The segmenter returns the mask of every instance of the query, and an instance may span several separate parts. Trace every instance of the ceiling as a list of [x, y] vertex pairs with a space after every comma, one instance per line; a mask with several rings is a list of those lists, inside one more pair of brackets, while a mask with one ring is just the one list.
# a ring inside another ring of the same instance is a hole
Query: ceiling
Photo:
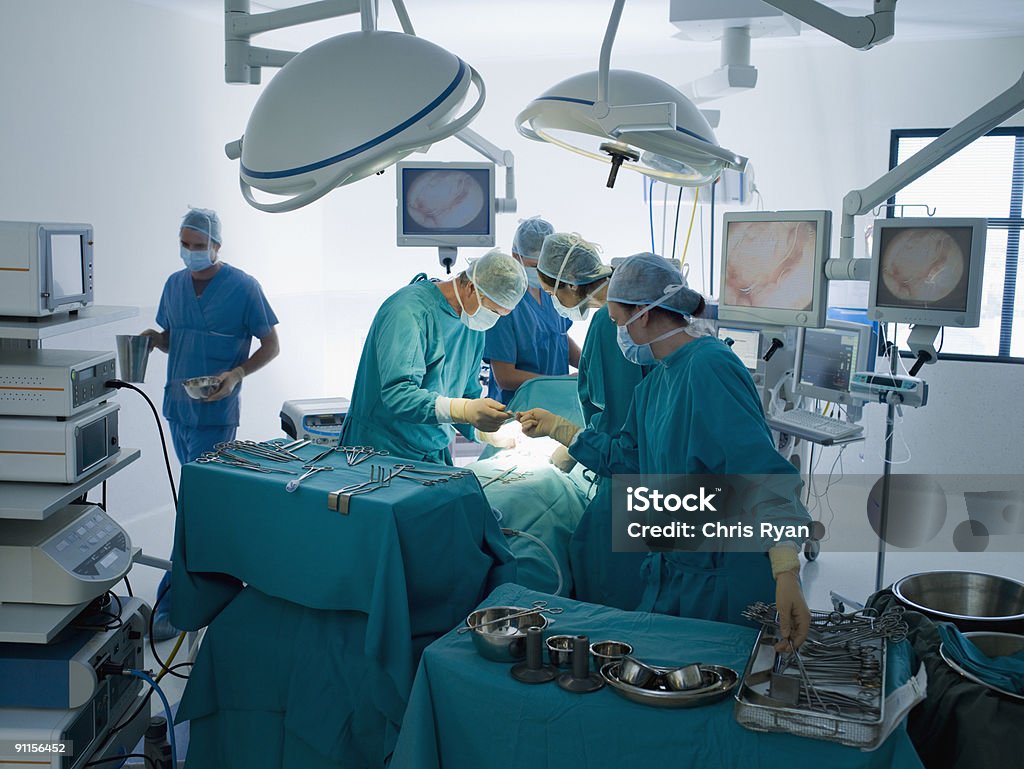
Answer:
[[[593, 55], [602, 38], [612, 2], [608, 0], [518, 0], [501, 2], [480, 0], [405, 0], [417, 34], [466, 54], [470, 47], [511, 58], [522, 54], [523, 42], [528, 41], [528, 51], [543, 51], [549, 57]], [[1024, 2], [1020, 0], [899, 0], [896, 9], [896, 41], [915, 41], [1024, 36]], [[628, 0], [615, 44], [618, 51], [654, 52], [678, 50], [677, 29], [668, 21], [670, 0]], [[275, 32], [259, 38], [260, 44], [276, 35], [275, 43], [304, 47], [323, 38], [328, 26], [332, 35], [358, 28], [356, 16], [305, 25], [318, 30], [314, 35], [304, 34], [298, 29]], [[222, 24], [224, 0], [134, 0]], [[831, 41], [818, 31], [805, 28], [800, 37], [758, 41], [757, 45], [781, 46]], [[825, 0], [825, 4], [850, 15], [864, 15], [871, 10], [871, 0]], [[252, 0], [252, 13], [303, 5], [310, 0]], [[397, 20], [389, 0], [380, 0], [381, 28], [398, 29]], [[693, 0], [694, 4], [715, 4], [718, 0]]]

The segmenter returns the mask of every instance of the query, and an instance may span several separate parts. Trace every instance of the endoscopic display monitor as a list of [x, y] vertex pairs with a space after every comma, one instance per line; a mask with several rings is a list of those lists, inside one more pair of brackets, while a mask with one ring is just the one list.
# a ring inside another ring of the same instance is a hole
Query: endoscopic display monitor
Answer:
[[495, 167], [489, 163], [452, 163], [410, 161], [397, 163], [397, 245], [404, 246], [486, 247], [495, 245]]
[[934, 218], [898, 218], [875, 220], [872, 247], [872, 269], [869, 293], [869, 317], [880, 322], [906, 323], [927, 326], [978, 327], [980, 318], [987, 225], [986, 219]]
[[822, 327], [826, 319], [827, 289], [824, 266], [829, 256], [831, 236], [831, 211], [731, 212], [724, 215], [719, 317], [720, 321], [733, 321], [774, 326]]

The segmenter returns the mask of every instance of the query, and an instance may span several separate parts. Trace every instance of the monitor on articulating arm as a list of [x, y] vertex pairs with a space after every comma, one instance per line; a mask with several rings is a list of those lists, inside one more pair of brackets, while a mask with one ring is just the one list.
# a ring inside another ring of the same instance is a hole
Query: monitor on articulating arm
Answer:
[[987, 226], [986, 219], [952, 218], [901, 218], [875, 220], [869, 296], [869, 317], [880, 322], [905, 323], [914, 325], [909, 342], [911, 349], [919, 358], [910, 373], [915, 376], [922, 364], [935, 360], [934, 341], [941, 327], [971, 328], [979, 326], [980, 318]]
[[724, 214], [724, 221], [719, 316], [720, 321], [736, 321], [766, 326], [787, 326], [819, 328], [825, 324], [828, 286], [823, 267], [829, 256], [831, 236], [831, 211], [823, 211], [733, 212]]

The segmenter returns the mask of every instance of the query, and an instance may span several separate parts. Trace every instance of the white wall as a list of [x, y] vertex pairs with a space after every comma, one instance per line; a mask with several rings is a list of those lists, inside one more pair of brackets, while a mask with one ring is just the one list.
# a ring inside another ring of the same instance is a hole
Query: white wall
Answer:
[[[394, 172], [360, 182], [294, 214], [265, 215], [246, 206], [237, 189], [237, 167], [223, 156], [222, 144], [239, 136], [260, 88], [223, 84], [221, 25], [122, 0], [39, 0], [31, 3], [3, 2], [0, 47], [11, 64], [0, 82], [0, 218], [88, 221], [96, 226], [97, 301], [140, 306], [138, 319], [49, 344], [111, 349], [114, 335], [149, 326], [165, 275], [178, 268], [176, 227], [187, 203], [217, 208], [224, 222], [223, 258], [258, 276], [281, 320], [282, 357], [246, 384], [241, 433], [254, 438], [276, 434], [278, 406], [286, 398], [349, 394], [365, 331], [382, 299], [420, 271], [440, 276], [435, 252], [395, 247]], [[720, 143], [751, 158], [768, 208], [838, 208], [846, 191], [869, 183], [886, 170], [890, 128], [949, 126], [1014, 81], [1024, 67], [1024, 39], [930, 43], [891, 43], [865, 54], [828, 43], [754, 44], [753, 61], [760, 71], [757, 89], [711, 105], [723, 109]], [[614, 191], [604, 188], [607, 167], [518, 137], [512, 119], [529, 100], [562, 78], [595, 67], [599, 40], [586, 58], [562, 58], [557, 47], [539, 51], [527, 41], [506, 40], [487, 57], [469, 59], [487, 82], [488, 102], [473, 128], [516, 154], [520, 214], [499, 217], [499, 244], [508, 245], [518, 217], [539, 214], [602, 245], [609, 258], [650, 248], [647, 211], [638, 175], [623, 172]], [[903, 432], [914, 453], [913, 470], [941, 472], [970, 467], [999, 472], [1020, 471], [1019, 442], [1023, 372], [1016, 366], [944, 362], [927, 369], [934, 403], [926, 410], [907, 414]], [[122, 392], [124, 444], [142, 446], [145, 458], [110, 483], [114, 512], [146, 546], [161, 550], [170, 535], [169, 511], [161, 491], [159, 449], [144, 405]], [[679, 41], [678, 54], [645, 56], [634, 51], [615, 52], [613, 66], [640, 69], [678, 85], [718, 67], [718, 46]], [[863, 472], [880, 472], [881, 409], [873, 409]], [[478, 159], [461, 144], [452, 139], [430, 150], [431, 159]], [[165, 359], [154, 353], [146, 390], [158, 400]], [[833, 293], [837, 304], [863, 300], [863, 289], [846, 285]], [[450, 38], [437, 40], [461, 53], [459, 37], [478, 33], [450, 26]], [[687, 261], [696, 260], [702, 240], [697, 231]], [[708, 210], [700, 208], [704, 242], [709, 236]], [[950, 434], [958, 435], [957, 450], [949, 449]]]

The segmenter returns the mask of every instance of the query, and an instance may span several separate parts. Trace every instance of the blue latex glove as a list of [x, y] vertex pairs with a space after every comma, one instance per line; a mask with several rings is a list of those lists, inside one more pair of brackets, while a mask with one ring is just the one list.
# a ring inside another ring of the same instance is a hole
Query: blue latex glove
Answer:
[[990, 658], [983, 653], [951, 623], [938, 623], [938, 629], [946, 652], [952, 660], [965, 670], [985, 682], [1004, 690], [1024, 695], [1024, 650], [1012, 656]]

